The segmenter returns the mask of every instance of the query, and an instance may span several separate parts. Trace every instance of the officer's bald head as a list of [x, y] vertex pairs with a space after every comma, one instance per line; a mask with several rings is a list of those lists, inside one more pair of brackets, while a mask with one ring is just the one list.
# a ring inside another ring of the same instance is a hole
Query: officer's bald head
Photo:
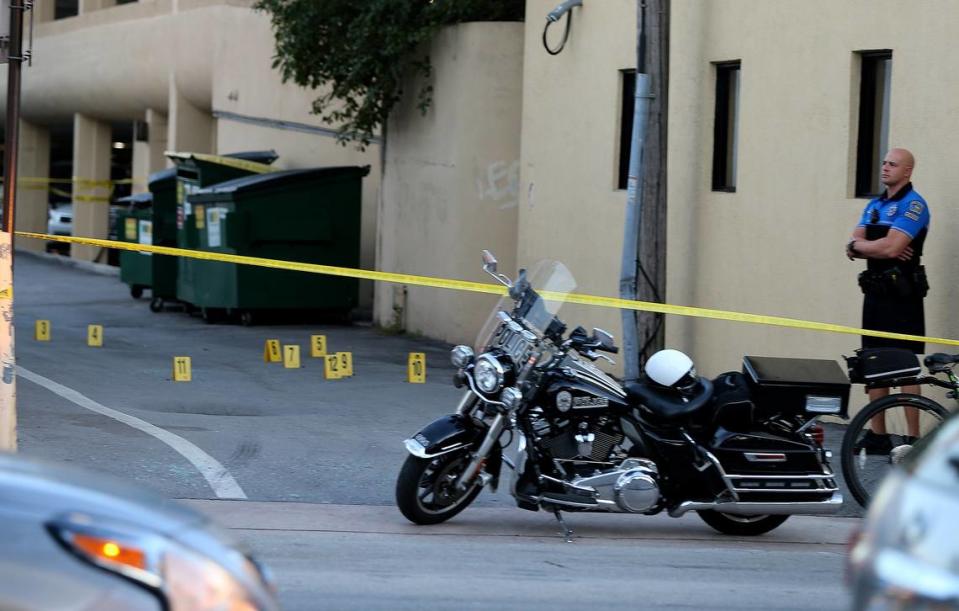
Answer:
[[915, 165], [915, 159], [911, 152], [903, 148], [892, 148], [886, 154], [883, 160], [880, 172], [880, 181], [886, 187], [890, 194], [894, 193], [909, 182]]
[[913, 154], [908, 149], [902, 148], [891, 148], [888, 154], [894, 154], [903, 166], [913, 169], [915, 166], [915, 159]]

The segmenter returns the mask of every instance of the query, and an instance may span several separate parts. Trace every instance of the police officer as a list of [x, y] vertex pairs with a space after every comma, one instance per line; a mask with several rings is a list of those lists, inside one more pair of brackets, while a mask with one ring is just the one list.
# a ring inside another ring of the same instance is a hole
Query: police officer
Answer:
[[[867, 269], [860, 274], [859, 281], [864, 294], [862, 328], [916, 335], [925, 335], [923, 299], [929, 289], [921, 259], [923, 246], [929, 227], [930, 215], [926, 201], [912, 188], [911, 177], [915, 164], [913, 155], [907, 149], [893, 148], [885, 156], [882, 162], [880, 181], [886, 187], [883, 194], [869, 202], [846, 247], [846, 254], [850, 259], [862, 258], [867, 260]], [[859, 445], [869, 453], [886, 454], [893, 446], [881, 414], [871, 421], [871, 428]], [[862, 336], [862, 348], [893, 347], [908, 349], [918, 354], [924, 351], [924, 343]], [[917, 409], [906, 409], [908, 436], [918, 437], [919, 426]], [[869, 389], [870, 402], [889, 394], [889, 388]], [[920, 394], [920, 386], [903, 386], [902, 392]], [[906, 439], [907, 444], [915, 440]]]

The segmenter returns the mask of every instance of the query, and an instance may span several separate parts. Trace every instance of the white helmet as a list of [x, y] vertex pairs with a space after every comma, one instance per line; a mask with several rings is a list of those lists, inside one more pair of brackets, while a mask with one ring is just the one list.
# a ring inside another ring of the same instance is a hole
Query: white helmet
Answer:
[[692, 360], [682, 352], [672, 349], [664, 349], [653, 354], [647, 361], [645, 365], [645, 373], [652, 381], [662, 386], [682, 390], [687, 389], [697, 381], [696, 371]]

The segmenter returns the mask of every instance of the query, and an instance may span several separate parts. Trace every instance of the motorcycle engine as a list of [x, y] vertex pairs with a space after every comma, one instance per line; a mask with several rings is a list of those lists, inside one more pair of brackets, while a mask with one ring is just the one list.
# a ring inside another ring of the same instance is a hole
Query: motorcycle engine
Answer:
[[[554, 459], [575, 464], [579, 461], [590, 462], [608, 462], [614, 448], [620, 444], [624, 438], [617, 421], [605, 415], [585, 415], [577, 417], [550, 417], [539, 408], [533, 408], [530, 412], [530, 421], [537, 438], [537, 445]], [[595, 464], [588, 469], [595, 470]]]

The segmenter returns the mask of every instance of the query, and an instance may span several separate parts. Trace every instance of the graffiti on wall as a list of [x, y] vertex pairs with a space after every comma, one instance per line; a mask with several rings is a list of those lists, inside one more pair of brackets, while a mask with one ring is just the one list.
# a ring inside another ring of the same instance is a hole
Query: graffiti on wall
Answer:
[[476, 178], [477, 190], [480, 200], [494, 202], [501, 211], [518, 206], [520, 171], [520, 162], [516, 160], [511, 163], [504, 161], [495, 161], [489, 164], [484, 171]]

